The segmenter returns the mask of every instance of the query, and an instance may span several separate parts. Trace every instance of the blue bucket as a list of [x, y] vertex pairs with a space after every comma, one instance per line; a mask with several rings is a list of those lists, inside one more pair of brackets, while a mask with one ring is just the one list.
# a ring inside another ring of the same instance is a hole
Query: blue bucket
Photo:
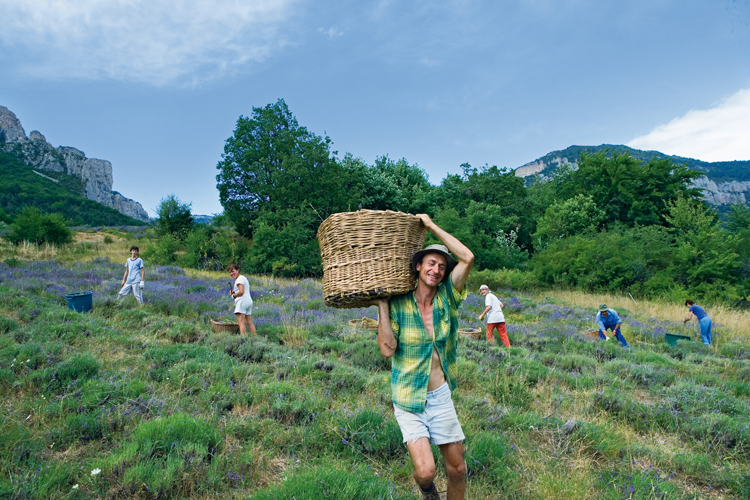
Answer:
[[87, 292], [82, 292], [66, 294], [65, 296], [67, 303], [69, 309], [74, 310], [78, 312], [87, 312], [91, 311], [92, 307], [92, 301], [93, 291], [85, 291]]

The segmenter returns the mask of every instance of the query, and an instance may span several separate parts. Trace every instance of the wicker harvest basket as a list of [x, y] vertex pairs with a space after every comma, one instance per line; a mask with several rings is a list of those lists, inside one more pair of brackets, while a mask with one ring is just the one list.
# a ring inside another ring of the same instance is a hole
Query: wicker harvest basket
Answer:
[[599, 335], [598, 330], [589, 330], [582, 333], [585, 335], [596, 339], [600, 339]]
[[477, 340], [482, 338], [482, 330], [477, 328], [465, 328], [463, 329], [459, 329], [458, 332], [460, 334], [474, 339]]
[[400, 294], [413, 290], [416, 285], [415, 277], [412, 271], [411, 258], [423, 246], [426, 230], [420, 219], [412, 215], [400, 212], [389, 211], [359, 210], [360, 211], [333, 214], [322, 223], [318, 230], [318, 235], [323, 265], [323, 284], [325, 305], [339, 308], [350, 308], [363, 307], [366, 301]]
[[379, 324], [377, 320], [372, 319], [370, 318], [364, 317], [359, 320], [353, 319], [348, 322], [349, 326], [363, 329], [372, 330], [374, 331], [378, 329]]
[[211, 319], [210, 321], [212, 330], [217, 333], [221, 332], [225, 332], [236, 333], [239, 331], [239, 323], [232, 323], [226, 322], [222, 320], [217, 320]]

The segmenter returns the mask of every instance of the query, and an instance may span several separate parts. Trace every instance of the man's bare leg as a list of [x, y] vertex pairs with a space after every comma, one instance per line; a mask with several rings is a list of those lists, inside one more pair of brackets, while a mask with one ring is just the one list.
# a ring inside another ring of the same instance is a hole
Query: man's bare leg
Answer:
[[407, 442], [407, 446], [414, 466], [414, 471], [413, 476], [416, 482], [423, 490], [428, 488], [433, 484], [436, 473], [436, 467], [428, 437], [423, 437], [413, 441]]
[[464, 458], [464, 449], [462, 441], [438, 446], [444, 459], [448, 477], [447, 496], [447, 500], [464, 500], [465, 496], [467, 467]]

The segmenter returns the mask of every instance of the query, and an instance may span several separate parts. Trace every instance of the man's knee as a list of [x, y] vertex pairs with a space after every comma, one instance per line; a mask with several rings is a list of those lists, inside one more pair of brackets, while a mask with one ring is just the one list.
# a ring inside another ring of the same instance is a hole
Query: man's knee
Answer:
[[456, 463], [446, 463], [446, 472], [449, 478], [453, 479], [457, 479], [464, 478], [467, 473], [467, 467], [465, 461], [462, 459]]
[[436, 474], [436, 467], [434, 464], [430, 465], [426, 464], [421, 464], [419, 465], [415, 464], [414, 474], [414, 479], [420, 484], [428, 484], [434, 481]]

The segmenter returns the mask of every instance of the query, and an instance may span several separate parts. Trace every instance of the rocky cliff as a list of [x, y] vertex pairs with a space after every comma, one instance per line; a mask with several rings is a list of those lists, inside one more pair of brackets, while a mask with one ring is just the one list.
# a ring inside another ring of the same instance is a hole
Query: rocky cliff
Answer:
[[62, 146], [54, 148], [39, 131], [33, 131], [27, 136], [20, 122], [14, 113], [4, 106], [0, 106], [0, 150], [14, 155], [27, 164], [39, 170], [48, 170], [65, 173], [81, 178], [85, 187], [82, 195], [89, 199], [113, 208], [126, 215], [145, 222], [149, 221], [149, 216], [140, 203], [125, 197], [119, 193], [112, 191], [112, 166], [109, 161], [91, 158], [87, 158], [83, 152], [75, 148]]

